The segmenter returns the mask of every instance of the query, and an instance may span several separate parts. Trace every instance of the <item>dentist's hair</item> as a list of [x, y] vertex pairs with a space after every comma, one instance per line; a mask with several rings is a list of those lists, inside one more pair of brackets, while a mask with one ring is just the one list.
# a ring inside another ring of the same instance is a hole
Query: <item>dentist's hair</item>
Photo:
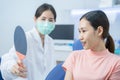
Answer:
[[43, 4], [37, 8], [35, 15], [36, 18], [40, 17], [44, 11], [49, 10], [53, 13], [55, 22], [56, 20], [56, 16], [57, 18], [56, 12], [54, 8], [51, 4], [45, 3]]

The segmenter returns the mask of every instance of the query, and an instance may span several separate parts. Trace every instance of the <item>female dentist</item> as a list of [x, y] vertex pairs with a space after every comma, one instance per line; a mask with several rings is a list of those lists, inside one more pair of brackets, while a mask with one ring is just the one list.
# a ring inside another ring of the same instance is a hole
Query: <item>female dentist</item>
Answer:
[[[35, 23], [35, 27], [33, 27], [33, 29], [27, 32], [26, 31], [27, 43], [27, 52], [25, 60], [24, 58], [25, 64], [25, 65], [19, 60], [16, 54], [14, 47], [10, 49], [10, 51], [6, 54], [2, 56], [1, 69], [2, 75], [4, 79], [5, 80], [44, 80], [47, 74], [52, 68], [52, 64], [54, 63], [52, 59], [52, 54], [54, 51], [53, 39], [47, 34], [49, 34], [54, 30], [55, 26], [56, 16], [56, 12], [53, 6], [49, 4], [45, 3], [38, 7], [38, 9], [36, 11], [34, 19]], [[22, 64], [22, 68], [20, 65], [18, 64]]]

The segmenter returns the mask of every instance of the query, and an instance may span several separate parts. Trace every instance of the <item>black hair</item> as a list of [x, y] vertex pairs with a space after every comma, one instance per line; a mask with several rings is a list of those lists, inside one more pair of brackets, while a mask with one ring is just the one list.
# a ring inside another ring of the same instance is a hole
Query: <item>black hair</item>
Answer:
[[35, 16], [37, 19], [40, 15], [41, 17], [41, 15], [44, 11], [49, 10], [53, 13], [55, 22], [56, 20], [56, 16], [57, 18], [56, 12], [53, 6], [47, 3], [45, 3], [43, 4], [37, 8], [35, 15]]
[[95, 30], [100, 26], [103, 27], [103, 31], [102, 38], [105, 39], [106, 39], [106, 45], [105, 43], [106, 49], [107, 47], [109, 51], [113, 53], [114, 53], [115, 45], [114, 47], [114, 42], [110, 34], [109, 33], [109, 21], [106, 15], [103, 11], [99, 10], [96, 10], [88, 12], [81, 17], [80, 20], [84, 18], [89, 21], [92, 26]]

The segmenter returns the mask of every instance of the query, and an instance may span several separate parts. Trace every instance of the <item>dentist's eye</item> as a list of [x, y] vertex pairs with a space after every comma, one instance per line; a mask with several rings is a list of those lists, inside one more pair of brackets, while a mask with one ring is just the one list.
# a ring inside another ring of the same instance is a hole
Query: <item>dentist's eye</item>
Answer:
[[54, 19], [49, 19], [49, 22], [54, 22]]

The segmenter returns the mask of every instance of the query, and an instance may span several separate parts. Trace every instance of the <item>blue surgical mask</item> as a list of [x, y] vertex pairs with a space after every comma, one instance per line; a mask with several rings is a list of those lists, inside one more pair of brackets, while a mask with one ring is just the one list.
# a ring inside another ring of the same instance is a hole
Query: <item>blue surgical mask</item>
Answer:
[[45, 21], [37, 21], [36, 26], [39, 32], [44, 35], [50, 34], [55, 28], [55, 24], [53, 22]]

